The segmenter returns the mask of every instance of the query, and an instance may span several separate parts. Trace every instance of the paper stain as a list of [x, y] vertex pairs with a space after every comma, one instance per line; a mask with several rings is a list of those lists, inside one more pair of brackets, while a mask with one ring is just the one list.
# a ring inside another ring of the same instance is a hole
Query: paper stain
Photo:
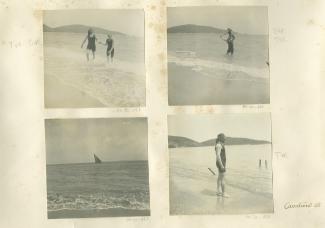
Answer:
[[311, 26], [315, 25], [315, 21], [313, 19], [309, 19], [307, 22], [308, 27], [309, 26]]
[[39, 22], [42, 22], [43, 14], [44, 13], [40, 10], [34, 10], [33, 13], [34, 18]]

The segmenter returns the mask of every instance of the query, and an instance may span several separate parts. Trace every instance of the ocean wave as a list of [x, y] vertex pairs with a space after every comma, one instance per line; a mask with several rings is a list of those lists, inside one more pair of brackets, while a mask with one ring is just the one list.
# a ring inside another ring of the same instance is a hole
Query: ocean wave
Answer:
[[263, 68], [259, 68], [247, 67], [233, 64], [214, 61], [210, 60], [206, 60], [189, 56], [184, 57], [180, 57], [170, 54], [168, 56], [168, 61], [169, 63], [173, 63], [180, 66], [190, 67], [193, 70], [198, 72], [202, 72], [206, 69], [217, 70], [222, 70], [230, 72], [241, 72], [246, 74], [252, 77], [259, 78], [268, 78], [269, 76], [269, 71], [267, 67]]
[[115, 58], [113, 63], [108, 64], [105, 56], [96, 54], [96, 60], [92, 60], [92, 55], [90, 55], [90, 61], [86, 61], [86, 54], [85, 50], [80, 49], [80, 51], [63, 49], [54, 47], [45, 47], [44, 50], [45, 54], [44, 55], [46, 60], [50, 61], [54, 60], [54, 64], [57, 60], [61, 60], [60, 66], [65, 65], [75, 66], [76, 68], [80, 68], [88, 66], [99, 67], [108, 67], [111, 69], [119, 70], [123, 72], [130, 73], [140, 76], [144, 75], [144, 62], [129, 62], [120, 60]]
[[97, 56], [95, 61], [86, 62], [85, 57], [73, 51], [68, 51], [61, 53], [59, 48], [46, 48], [45, 63], [45, 75], [48, 77], [52, 77], [64, 84], [79, 90], [96, 99], [106, 106], [137, 106], [144, 105], [145, 101], [145, 76], [143, 67], [136, 63], [131, 63], [117, 60], [112, 64], [107, 64], [105, 59], [99, 56]]
[[122, 195], [116, 196], [105, 194], [97, 193], [99, 194], [77, 194], [79, 195], [69, 194], [49, 193], [47, 199], [47, 203], [48, 211], [69, 210], [89, 210], [110, 209], [114, 209], [119, 208], [123, 209], [144, 210], [149, 210], [149, 192], [139, 192], [137, 193], [126, 193]]

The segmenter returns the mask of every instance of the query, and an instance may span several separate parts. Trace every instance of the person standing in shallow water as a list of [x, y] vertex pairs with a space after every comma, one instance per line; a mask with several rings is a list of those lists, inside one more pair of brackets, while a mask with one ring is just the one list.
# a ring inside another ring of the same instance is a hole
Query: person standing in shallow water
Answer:
[[109, 63], [110, 61], [113, 62], [114, 54], [114, 39], [113, 41], [111, 34], [110, 36], [108, 33], [107, 38], [105, 43], [101, 43], [100, 41], [100, 43], [106, 46], [107, 46], [106, 54], [107, 58], [107, 62]]
[[226, 136], [222, 133], [221, 133], [217, 136], [215, 148], [216, 156], [216, 165], [218, 169], [217, 189], [217, 194], [218, 196], [229, 197], [229, 196], [225, 191], [225, 183], [224, 183], [226, 168], [226, 153], [225, 146]]
[[93, 59], [95, 59], [96, 45], [97, 38], [96, 37], [92, 29], [90, 28], [88, 31], [88, 33], [86, 37], [85, 38], [82, 43], [81, 47], [82, 49], [84, 44], [87, 40], [88, 41], [86, 53], [87, 61], [89, 61], [89, 57], [90, 53], [91, 52], [93, 56]]
[[223, 35], [219, 36], [222, 37], [220, 38], [227, 42], [228, 46], [227, 53], [225, 54], [229, 55], [233, 55], [234, 51], [234, 43], [235, 37], [231, 29], [229, 27], [227, 30], [227, 36], [226, 40], [224, 37], [223, 39]]

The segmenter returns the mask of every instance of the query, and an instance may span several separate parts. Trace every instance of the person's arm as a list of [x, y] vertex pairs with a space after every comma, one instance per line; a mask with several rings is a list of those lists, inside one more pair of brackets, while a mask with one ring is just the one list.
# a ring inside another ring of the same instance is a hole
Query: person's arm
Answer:
[[86, 41], [88, 37], [89, 36], [86, 36], [81, 45], [81, 48], [83, 48], [83, 46]]
[[220, 37], [222, 40], [226, 42], [227, 40], [223, 37], [227, 34], [221, 34]]
[[223, 164], [220, 156], [222, 148], [223, 147], [219, 144], [218, 143], [215, 147], [216, 154], [217, 160], [217, 161], [221, 167], [223, 169], [224, 169], [224, 165]]
[[105, 42], [98, 41], [99, 44], [103, 44], [101, 45], [107, 46], [107, 43], [103, 43]]

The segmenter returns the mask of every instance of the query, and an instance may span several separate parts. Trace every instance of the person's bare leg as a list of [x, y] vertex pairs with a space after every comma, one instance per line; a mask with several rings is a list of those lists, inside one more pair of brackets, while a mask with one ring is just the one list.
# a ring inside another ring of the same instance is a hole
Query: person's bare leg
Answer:
[[225, 180], [225, 175], [226, 174], [222, 173], [221, 180], [221, 186], [222, 192], [222, 196], [227, 198], [230, 196], [226, 193], [225, 188], [225, 183], [224, 178]]
[[217, 182], [217, 194], [221, 194], [220, 190], [221, 186], [221, 175], [219, 172]]
[[225, 192], [225, 187], [224, 178], [224, 174], [221, 174], [221, 178], [220, 183], [221, 181], [221, 186], [222, 194], [226, 193]]
[[93, 52], [93, 61], [95, 58], [95, 52], [93, 50], [92, 54]]

